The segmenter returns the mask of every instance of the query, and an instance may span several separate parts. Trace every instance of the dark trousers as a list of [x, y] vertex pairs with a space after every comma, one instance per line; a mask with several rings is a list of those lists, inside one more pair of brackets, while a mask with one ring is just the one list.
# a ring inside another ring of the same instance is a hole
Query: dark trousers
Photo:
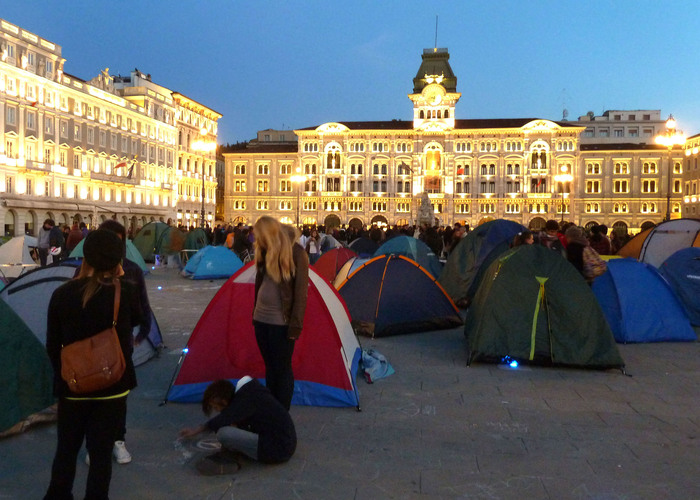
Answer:
[[294, 389], [294, 380], [292, 368], [292, 358], [295, 341], [288, 338], [288, 325], [275, 325], [254, 321], [254, 326], [257, 343], [264, 361], [266, 370], [266, 385], [276, 399], [289, 411]]
[[49, 252], [49, 248], [37, 248], [38, 253], [41, 267], [45, 267], [47, 264], [47, 260]]
[[90, 466], [87, 479], [85, 500], [107, 500], [112, 470], [112, 454], [113, 444], [120, 430], [126, 410], [126, 396], [117, 399], [76, 401], [62, 398], [59, 400], [57, 429], [58, 441], [52, 468], [51, 481], [44, 500], [73, 500], [72, 492], [76, 469], [77, 456], [84, 440], [90, 456]]

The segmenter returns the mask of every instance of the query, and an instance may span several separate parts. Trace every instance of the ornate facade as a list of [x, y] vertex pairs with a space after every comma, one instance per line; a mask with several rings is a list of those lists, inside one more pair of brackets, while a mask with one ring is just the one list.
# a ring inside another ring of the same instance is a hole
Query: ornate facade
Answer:
[[[128, 78], [111, 76], [108, 68], [89, 82], [65, 73], [61, 47], [4, 20], [0, 20], [0, 195], [0, 221], [4, 222], [4, 235], [36, 234], [44, 219], [51, 218], [60, 224], [69, 224], [74, 220], [84, 221], [90, 226], [112, 217], [133, 229], [153, 220], [175, 219], [184, 199], [177, 190], [186, 171], [178, 168], [181, 148], [179, 138], [181, 130], [187, 126], [178, 94], [155, 84], [136, 71]], [[216, 119], [211, 117], [206, 123], [215, 143]], [[216, 180], [212, 171], [210, 184], [212, 208]], [[192, 196], [201, 200], [201, 192]]]
[[[413, 106], [413, 121], [334, 122], [295, 131], [299, 143], [269, 144], [258, 141], [245, 150], [226, 154], [225, 219], [250, 223], [265, 213], [290, 223], [337, 225], [348, 224], [415, 224], [422, 194], [428, 193], [437, 224], [467, 223], [473, 226], [488, 218], [506, 218], [539, 228], [549, 218], [570, 220], [582, 225], [601, 223], [634, 232], [646, 221], [658, 222], [664, 217], [666, 186], [662, 173], [667, 160], [667, 150], [642, 139], [640, 144], [598, 144], [583, 135], [590, 123], [536, 119], [458, 119], [456, 107], [460, 98], [446, 49], [425, 49], [412, 92], [408, 96]], [[680, 217], [681, 150], [677, 150], [671, 175], [673, 214]]]

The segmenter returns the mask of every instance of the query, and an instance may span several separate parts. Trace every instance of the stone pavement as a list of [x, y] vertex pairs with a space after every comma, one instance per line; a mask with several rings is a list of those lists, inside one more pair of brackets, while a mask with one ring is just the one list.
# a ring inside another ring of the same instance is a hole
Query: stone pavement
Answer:
[[[180, 353], [199, 317], [223, 281], [190, 281], [179, 277], [174, 270], [156, 269], [147, 279], [150, 297], [168, 348], [159, 357], [136, 369], [140, 385], [129, 397], [127, 445], [134, 458], [130, 465], [115, 465], [111, 487], [112, 499], [423, 499], [446, 498], [507, 499], [700, 499], [700, 343], [628, 345], [619, 346], [631, 377], [612, 371], [525, 367], [514, 369], [484, 363], [466, 367], [464, 337], [459, 329], [360, 341], [365, 348], [372, 346], [387, 356], [397, 373], [370, 386], [358, 377], [362, 412], [349, 408], [292, 407], [300, 444], [296, 454], [288, 464], [269, 466], [248, 462], [233, 476], [201, 477], [194, 468], [195, 460], [211, 452], [212, 435], [188, 442], [176, 441], [179, 428], [204, 421], [199, 405], [171, 404], [160, 406]], [[46, 425], [0, 442], [0, 499], [41, 499], [48, 483], [56, 436], [54, 425]], [[81, 499], [87, 470], [81, 455], [74, 492]]]

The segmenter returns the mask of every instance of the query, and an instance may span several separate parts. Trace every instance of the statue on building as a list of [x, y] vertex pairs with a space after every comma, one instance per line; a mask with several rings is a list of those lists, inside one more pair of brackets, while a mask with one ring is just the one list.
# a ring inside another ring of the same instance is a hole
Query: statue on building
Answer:
[[435, 223], [434, 210], [431, 202], [427, 192], [423, 192], [421, 196], [421, 200], [419, 209], [418, 213], [417, 222], [419, 226], [425, 225], [429, 226], [433, 226]]
[[109, 69], [108, 67], [101, 71], [99, 75], [88, 82], [92, 86], [103, 90], [112, 93], [114, 89], [114, 85], [113, 84], [114, 80], [113, 76], [109, 75]]

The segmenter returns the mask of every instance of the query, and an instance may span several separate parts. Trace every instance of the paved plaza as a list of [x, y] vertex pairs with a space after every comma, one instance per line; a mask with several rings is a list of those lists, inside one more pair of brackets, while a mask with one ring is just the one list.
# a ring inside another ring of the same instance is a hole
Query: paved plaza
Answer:
[[[211, 452], [212, 435], [179, 443], [177, 430], [204, 421], [199, 405], [170, 403], [160, 407], [181, 351], [205, 307], [224, 281], [187, 281], [171, 269], [155, 269], [147, 278], [150, 298], [167, 347], [159, 357], [136, 369], [140, 386], [129, 395], [127, 446], [134, 458], [129, 465], [114, 465], [111, 493], [112, 499], [454, 499], [700, 499], [700, 343], [673, 343], [619, 346], [630, 377], [617, 372], [520, 366], [517, 370], [483, 363], [467, 367], [462, 328], [362, 341], [363, 348], [373, 347], [387, 356], [397, 373], [370, 385], [358, 376], [362, 412], [349, 408], [291, 407], [299, 439], [297, 453], [288, 464], [269, 466], [248, 462], [233, 476], [202, 477], [194, 470], [195, 461]], [[0, 441], [0, 499], [40, 499], [48, 485], [56, 438], [55, 425], [46, 425]], [[82, 499], [87, 469], [81, 454], [74, 493]]]

